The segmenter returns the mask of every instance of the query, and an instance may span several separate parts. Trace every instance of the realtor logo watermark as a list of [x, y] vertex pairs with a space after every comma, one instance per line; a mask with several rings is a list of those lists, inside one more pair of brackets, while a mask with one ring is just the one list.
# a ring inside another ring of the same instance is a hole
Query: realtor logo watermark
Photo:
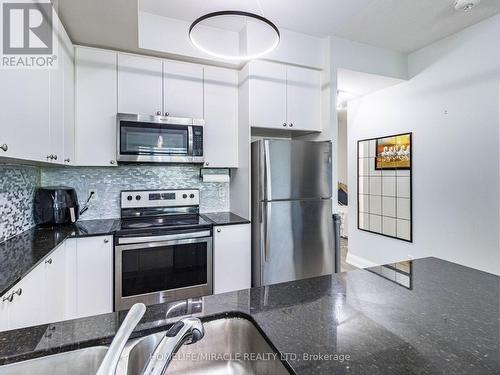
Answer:
[[6, 69], [51, 69], [57, 67], [57, 57], [56, 53], [57, 49], [58, 41], [54, 26], [54, 10], [50, 1], [46, 0], [25, 0], [21, 1], [11, 0], [0, 0], [1, 8], [1, 14], [0, 18], [2, 23], [1, 34], [2, 47], [1, 45], [0, 67]]

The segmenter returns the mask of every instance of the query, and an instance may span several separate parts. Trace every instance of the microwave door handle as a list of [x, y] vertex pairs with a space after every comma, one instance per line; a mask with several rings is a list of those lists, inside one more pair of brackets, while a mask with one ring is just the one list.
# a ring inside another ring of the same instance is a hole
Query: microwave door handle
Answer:
[[194, 145], [193, 138], [193, 128], [192, 126], [188, 126], [188, 154], [189, 156], [193, 156], [193, 149]]

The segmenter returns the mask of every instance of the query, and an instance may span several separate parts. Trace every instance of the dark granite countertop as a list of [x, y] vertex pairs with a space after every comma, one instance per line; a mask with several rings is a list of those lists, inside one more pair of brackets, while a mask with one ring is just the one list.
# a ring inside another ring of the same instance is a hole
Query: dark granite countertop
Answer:
[[212, 213], [208, 213], [202, 214], [200, 215], [205, 218], [214, 225], [229, 225], [242, 224], [246, 224], [250, 223], [250, 221], [231, 212], [216, 212]]
[[27, 274], [47, 256], [59, 246], [66, 238], [73, 237], [81, 237], [113, 234], [119, 225], [119, 219], [106, 219], [102, 220], [93, 220], [79, 221], [72, 225], [68, 225], [49, 227], [36, 227], [26, 231], [5, 241], [0, 244], [0, 297], [16, 284], [19, 280]]
[[[211, 296], [203, 297], [203, 319], [227, 312], [246, 315], [255, 321], [280, 353], [296, 353], [296, 358], [289, 357], [289, 363], [297, 374], [454, 374], [500, 374], [500, 277], [434, 258], [426, 258], [413, 261], [411, 290], [366, 270], [360, 270], [316, 278]], [[34, 327], [0, 333], [0, 364], [93, 345], [108, 343], [118, 328], [126, 312], [119, 312], [52, 324]], [[149, 306], [146, 313], [134, 336], [165, 329], [168, 304]], [[343, 360], [324, 357], [332, 354], [345, 355]], [[324, 358], [308, 358], [304, 355], [323, 355]]]

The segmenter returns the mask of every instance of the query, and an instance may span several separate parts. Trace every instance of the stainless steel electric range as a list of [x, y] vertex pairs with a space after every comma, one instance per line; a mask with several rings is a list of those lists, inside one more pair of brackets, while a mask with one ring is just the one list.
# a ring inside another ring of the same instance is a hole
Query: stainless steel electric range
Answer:
[[146, 191], [121, 191], [121, 228], [116, 232], [114, 249], [115, 257], [115, 297], [114, 306], [116, 311], [130, 308], [134, 303], [141, 302], [147, 305], [203, 296], [211, 294], [213, 290], [212, 249], [212, 225], [199, 215], [199, 190], [164, 190]]

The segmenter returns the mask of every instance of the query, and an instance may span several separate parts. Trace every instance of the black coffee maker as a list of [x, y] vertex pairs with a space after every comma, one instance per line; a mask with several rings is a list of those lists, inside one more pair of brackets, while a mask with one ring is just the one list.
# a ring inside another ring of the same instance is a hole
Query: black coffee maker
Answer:
[[37, 225], [50, 225], [72, 223], [76, 222], [79, 217], [79, 207], [77, 195], [75, 189], [68, 187], [60, 186], [62, 187], [51, 187], [37, 188], [35, 192], [34, 205], [34, 218]]

